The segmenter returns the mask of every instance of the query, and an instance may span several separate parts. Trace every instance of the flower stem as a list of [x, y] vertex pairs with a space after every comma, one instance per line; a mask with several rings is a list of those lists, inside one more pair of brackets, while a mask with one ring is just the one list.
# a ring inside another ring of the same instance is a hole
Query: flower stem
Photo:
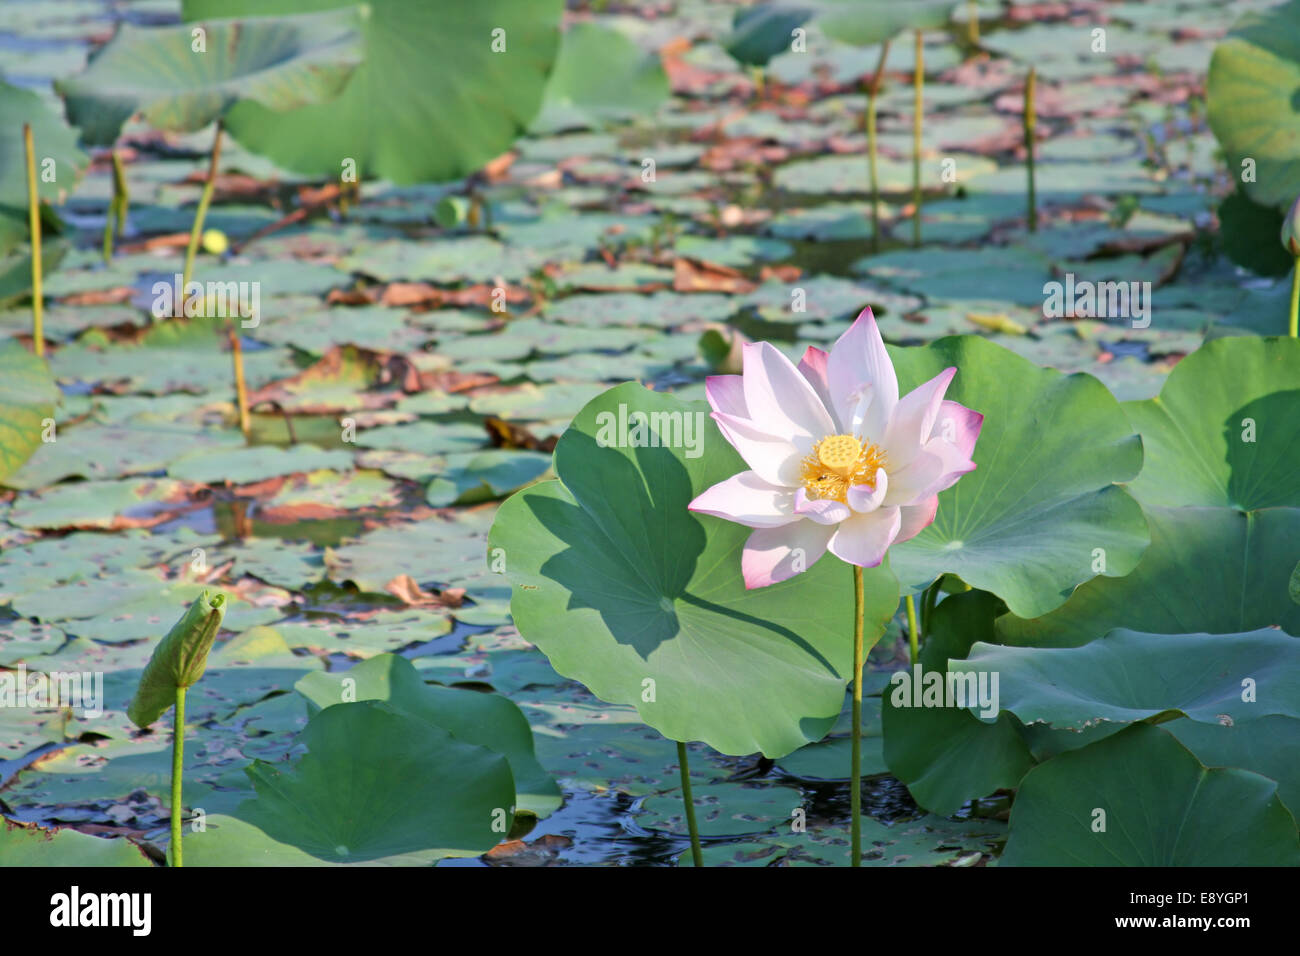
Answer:
[[677, 749], [682, 788], [682, 793], [684, 808], [691, 844], [692, 858], [695, 867], [703, 867], [703, 860], [692, 794], [689, 772], [689, 765], [686, 744], [681, 741], [677, 741]]
[[33, 344], [35, 356], [44, 355], [41, 241], [41, 225], [33, 138], [30, 123], [25, 123], [23, 127], [29, 204], [29, 216], [31, 251], [33, 323]]
[[919, 659], [919, 640], [915, 602], [913, 597], [910, 593], [905, 599], [909, 631], [909, 642], [910, 662], [914, 667]]
[[1300, 257], [1296, 257], [1293, 277], [1290, 302], [1289, 323], [1289, 336], [1293, 338], [1300, 337], [1300, 323], [1298, 323], [1298, 315], [1300, 315]]
[[920, 166], [921, 160], [924, 76], [922, 31], [918, 29], [915, 33], [914, 104], [913, 131], [913, 203], [914, 207], [913, 228], [913, 245], [917, 247], [921, 246], [921, 208], [922, 204]]
[[195, 256], [200, 242], [203, 224], [214, 191], [219, 162], [223, 129], [223, 121], [218, 119], [210, 160], [209, 172], [203, 188], [193, 223], [184, 264], [181, 292], [182, 299], [192, 275]]
[[176, 687], [172, 760], [171, 799], [171, 867], [182, 867], [182, 788], [183, 766], [183, 744], [185, 728], [185, 707], [186, 687]]
[[1035, 151], [1035, 138], [1036, 116], [1035, 104], [1036, 68], [1031, 66], [1026, 82], [1024, 97], [1024, 115], [1023, 120], [1028, 182], [1027, 202], [1028, 206], [1028, 228], [1030, 232], [1036, 232], [1038, 219], [1036, 205], [1034, 155]]
[[249, 409], [242, 356], [242, 344], [233, 323], [228, 328], [228, 337], [231, 349], [240, 428], [246, 443], [249, 442], [251, 427]]
[[969, 0], [968, 7], [968, 38], [972, 45], [978, 45], [980, 37], [980, 27], [978, 9], [978, 5], [976, 0]]
[[850, 803], [851, 807], [851, 867], [861, 867], [861, 728], [862, 680], [864, 649], [863, 630], [864, 590], [863, 569], [855, 564], [854, 571], [855, 613], [854, 626], [853, 691], [852, 702]]
[[882, 45], [880, 57], [876, 70], [867, 86], [867, 102], [866, 125], [869, 171], [872, 202], [872, 252], [879, 252], [880, 243], [879, 188], [877, 166], [877, 98], [889, 49], [890, 41], [886, 40]]

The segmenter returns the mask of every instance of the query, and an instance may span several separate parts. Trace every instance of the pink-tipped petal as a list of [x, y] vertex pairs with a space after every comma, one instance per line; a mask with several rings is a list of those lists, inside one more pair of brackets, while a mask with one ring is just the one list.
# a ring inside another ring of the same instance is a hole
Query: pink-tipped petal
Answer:
[[786, 438], [770, 434], [761, 430], [751, 421], [716, 412], [711, 416], [717, 423], [722, 434], [760, 478], [768, 484], [791, 487], [798, 484], [800, 475], [800, 461], [807, 452], [794, 445]]
[[688, 506], [689, 510], [715, 516], [753, 528], [779, 527], [799, 519], [793, 509], [793, 494], [790, 489], [772, 485], [764, 481], [753, 471], [742, 472], [714, 485], [695, 498]]
[[827, 362], [829, 389], [835, 403], [835, 410], [841, 424], [847, 425], [851, 421], [863, 386], [871, 384], [874, 393], [863, 424], [863, 437], [869, 440], [880, 440], [898, 402], [898, 388], [896, 375], [871, 311], [868, 307], [863, 310], [852, 326], [834, 344]]
[[896, 544], [909, 540], [918, 534], [933, 522], [937, 511], [938, 500], [937, 495], [933, 495], [914, 505], [900, 507], [901, 519], [899, 530], [894, 542]]
[[836, 527], [820, 525], [812, 521], [799, 521], [783, 527], [756, 530], [748, 538], [742, 553], [742, 571], [746, 589], [753, 589], [784, 581], [809, 568], [823, 556]]
[[820, 439], [834, 430], [832, 418], [809, 382], [781, 352], [765, 341], [743, 345], [743, 387], [750, 420], [761, 424], [763, 428], [790, 439], [803, 438], [810, 444]]
[[890, 482], [885, 501], [885, 505], [896, 506], [916, 504], [922, 499], [936, 492], [934, 487], [942, 478], [948, 470], [947, 465], [943, 458], [927, 449], [917, 450], [910, 462], [901, 468], [890, 468]]
[[950, 367], [901, 398], [897, 403], [881, 444], [889, 457], [892, 466], [901, 468], [909, 462], [931, 436], [940, 413], [944, 395], [956, 371], [956, 367]]
[[935, 494], [952, 486], [961, 477], [975, 470], [977, 466], [973, 461], [962, 456], [958, 450], [942, 439], [932, 438], [925, 446], [925, 452], [942, 459], [943, 467], [938, 475], [927, 488], [926, 494]]
[[828, 546], [831, 552], [845, 562], [863, 567], [875, 567], [881, 563], [889, 546], [893, 543], [900, 527], [901, 513], [898, 507], [883, 507], [871, 512], [856, 515], [839, 525]]
[[953, 447], [962, 458], [969, 459], [973, 454], [974, 448], [982, 427], [984, 416], [954, 401], [944, 401], [928, 438], [941, 438]]
[[713, 411], [744, 418], [749, 417], [745, 402], [742, 377], [738, 375], [720, 375], [706, 377], [706, 397]]
[[827, 370], [828, 353], [823, 350], [810, 345], [796, 367], [812, 387], [828, 411], [834, 416], [834, 405], [830, 397]]
[[832, 499], [809, 499], [806, 490], [801, 487], [794, 492], [794, 513], [823, 525], [836, 524], [848, 518], [852, 513], [848, 505]]
[[889, 483], [888, 476], [883, 468], [878, 468], [875, 478], [875, 487], [866, 484], [851, 486], [846, 496], [849, 505], [854, 512], [862, 513], [876, 510], [884, 501], [888, 491]]

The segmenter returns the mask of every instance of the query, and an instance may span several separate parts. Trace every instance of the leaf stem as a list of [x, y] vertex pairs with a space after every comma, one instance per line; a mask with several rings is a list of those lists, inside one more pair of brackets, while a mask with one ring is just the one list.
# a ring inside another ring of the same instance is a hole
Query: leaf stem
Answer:
[[923, 44], [922, 30], [917, 29], [915, 33], [914, 100], [913, 139], [913, 203], [914, 207], [913, 226], [913, 245], [918, 248], [921, 244], [921, 216], [922, 196], [920, 167], [921, 161], [924, 77]]
[[192, 276], [194, 260], [201, 238], [203, 223], [213, 195], [220, 157], [223, 128], [223, 120], [218, 120], [211, 154], [208, 174], [200, 198], [193, 223], [185, 259], [180, 297], [184, 298], [186, 289]]
[[1031, 66], [1026, 82], [1024, 98], [1024, 135], [1026, 154], [1028, 185], [1027, 199], [1028, 211], [1028, 230], [1036, 233], [1038, 220], [1036, 206], [1034, 155], [1035, 146], [1036, 111], [1035, 107], [1036, 67]]
[[864, 581], [863, 568], [854, 564], [855, 617], [854, 622], [853, 684], [852, 704], [850, 800], [851, 808], [851, 867], [861, 867], [861, 730], [862, 678], [864, 650], [863, 627], [864, 601]]
[[703, 867], [703, 860], [692, 794], [689, 771], [689, 765], [686, 744], [681, 741], [677, 741], [677, 749], [682, 788], [682, 795], [686, 820], [690, 837], [693, 863], [695, 867]]
[[919, 661], [919, 639], [915, 601], [912, 595], [908, 594], [905, 600], [909, 632], [909, 646], [910, 662], [914, 667]]
[[872, 202], [872, 252], [878, 252], [880, 247], [880, 224], [879, 205], [880, 201], [877, 165], [877, 99], [885, 65], [889, 50], [890, 41], [886, 40], [882, 45], [881, 52], [877, 67], [867, 86], [866, 134], [867, 138], [869, 172]]
[[26, 160], [27, 184], [28, 189], [32, 274], [33, 336], [34, 353], [38, 356], [44, 355], [41, 241], [41, 225], [33, 137], [30, 123], [24, 123], [23, 132]]
[[171, 799], [171, 867], [182, 867], [182, 788], [183, 766], [183, 744], [185, 728], [185, 710], [186, 688], [179, 685], [176, 689], [172, 758]]
[[102, 256], [107, 265], [112, 260], [115, 230], [119, 238], [125, 229], [128, 200], [124, 172], [120, 156], [116, 149], [111, 149], [113, 192], [107, 211], [102, 243]]
[[1297, 316], [1300, 315], [1300, 257], [1296, 257], [1293, 273], [1289, 317], [1289, 336], [1293, 338], [1300, 337], [1300, 323]]

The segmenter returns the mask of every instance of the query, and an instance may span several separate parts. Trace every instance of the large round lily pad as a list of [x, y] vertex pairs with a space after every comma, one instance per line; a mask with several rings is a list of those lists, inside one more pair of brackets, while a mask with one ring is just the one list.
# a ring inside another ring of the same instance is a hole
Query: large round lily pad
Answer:
[[401, 714], [377, 701], [360, 701], [325, 708], [312, 719], [300, 737], [308, 752], [291, 766], [257, 761], [247, 769], [258, 798], [241, 804], [236, 814], [278, 842], [290, 844], [320, 859], [338, 863], [364, 862], [417, 851], [442, 856], [475, 856], [489, 849], [508, 834], [515, 789], [508, 762], [503, 755], [459, 740], [419, 719]]
[[[513, 588], [511, 610], [521, 634], [547, 654], [558, 673], [580, 681], [604, 701], [634, 705], [642, 720], [673, 740], [702, 740], [723, 753], [782, 756], [824, 735], [840, 712], [852, 654], [853, 578], [849, 567], [828, 556], [787, 582], [747, 592], [740, 573], [741, 551], [751, 529], [686, 510], [689, 502], [708, 487], [745, 469], [742, 461], [717, 430], [702, 402], [688, 403], [626, 383], [590, 401], [558, 443], [554, 462], [558, 478], [525, 489], [503, 504], [490, 535], [489, 560], [500, 561]], [[898, 591], [888, 569], [867, 570], [866, 634], [873, 642], [897, 607]], [[638, 433], [636, 415], [645, 415], [649, 425]]]
[[978, 467], [940, 495], [936, 521], [915, 538], [891, 550], [893, 567], [905, 588], [921, 589], [945, 572], [955, 573], [974, 587], [997, 593], [1014, 613], [1030, 618], [1060, 606], [1078, 584], [1097, 575], [1124, 575], [1135, 566], [1149, 539], [1141, 508], [1116, 482], [1130, 481], [1141, 468], [1142, 447], [1113, 395], [1088, 374], [1065, 375], [1039, 366], [975, 335], [942, 339], [923, 348], [890, 349], [904, 393], [952, 366], [959, 368], [946, 397], [985, 416], [973, 457]]
[[1130, 485], [1133, 495], [1147, 506], [1215, 506], [1251, 510], [1281, 506], [1300, 507], [1300, 340], [1236, 335], [1209, 341], [1175, 366], [1157, 398], [1124, 404], [1125, 410], [1142, 437], [1145, 454], [1144, 470]]
[[142, 28], [125, 22], [110, 42], [97, 52], [85, 71], [58, 82], [55, 87], [64, 98], [70, 121], [81, 129], [85, 141], [93, 145], [112, 145], [125, 122], [137, 112], [154, 127], [187, 132], [203, 128], [240, 100], [260, 103], [273, 111], [329, 101], [338, 93], [362, 59], [362, 38], [368, 10], [363, 5], [342, 10], [294, 17], [260, 17], [243, 20], [211, 20], [204, 23], [203, 49], [197, 51], [191, 25]]
[[[309, 175], [339, 177], [345, 160], [354, 160], [358, 174], [402, 183], [448, 181], [467, 175], [510, 147], [537, 113], [558, 46], [562, 0], [478, 0], [472, 3], [431, 3], [426, 0], [371, 0], [364, 61], [339, 97], [326, 105], [308, 106], [281, 113], [252, 102], [240, 103], [228, 115], [228, 125], [239, 142], [287, 167]], [[350, 5], [348, 0], [184, 0], [181, 11], [187, 22], [213, 16], [263, 16], [333, 9]]]
[[1288, 560], [1294, 558], [1300, 531], [1300, 508], [1272, 508], [1246, 513], [1226, 508], [1184, 508], [1147, 508], [1152, 543], [1133, 572], [1122, 578], [1098, 577], [1081, 585], [1064, 605], [1049, 614], [1029, 619], [1006, 615], [997, 620], [998, 640], [1010, 644], [1065, 647], [1085, 644], [1118, 627], [1163, 634], [1201, 633], [1232, 634], [1278, 625], [1291, 634], [1300, 633], [1300, 607], [1287, 596]]
[[1292, 0], [1272, 9], [1244, 14], [1214, 51], [1207, 76], [1208, 122], [1228, 156], [1232, 175], [1242, 176], [1242, 160], [1254, 160], [1254, 175], [1241, 183], [1252, 199], [1263, 205], [1289, 206], [1300, 193], [1300, 102], [1295, 95], [1300, 83], [1300, 32], [1294, 28], [1300, 16], [1300, 0]]
[[1026, 648], [977, 643], [965, 660], [949, 662], [949, 673], [999, 673], [1000, 706], [1027, 724], [1044, 723], [1059, 729], [1082, 730], [1098, 722], [1122, 724], [1180, 715], [1202, 723], [1234, 725], [1276, 715], [1300, 718], [1300, 640], [1273, 629], [1226, 635], [1197, 634], [1161, 635], [1118, 629], [1097, 640], [1075, 648]]
[[1003, 865], [1036, 866], [1199, 866], [1296, 865], [1300, 860], [1295, 821], [1277, 796], [1277, 783], [1255, 773], [1236, 769], [1207, 769], [1177, 740], [1157, 727], [1140, 723], [1093, 745], [1058, 756], [1025, 775], [1012, 811], [1009, 841], [1001, 859]]
[[346, 671], [335, 673], [315, 672], [305, 675], [294, 687], [307, 697], [313, 710], [330, 707], [348, 700], [383, 700], [398, 713], [421, 719], [463, 741], [500, 753], [508, 759], [518, 790], [517, 806], [544, 817], [555, 810], [561, 802], [559, 787], [535, 759], [531, 729], [518, 707], [506, 697], [469, 690], [426, 684], [408, 659], [388, 653], [371, 658]]

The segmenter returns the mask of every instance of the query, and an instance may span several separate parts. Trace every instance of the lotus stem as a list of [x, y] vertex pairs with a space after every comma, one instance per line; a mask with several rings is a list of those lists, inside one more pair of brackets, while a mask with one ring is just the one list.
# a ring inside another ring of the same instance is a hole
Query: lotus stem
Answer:
[[110, 151], [112, 167], [113, 193], [107, 210], [103, 238], [103, 259], [106, 264], [110, 263], [113, 253], [114, 230], [119, 237], [124, 233], [128, 202], [126, 182], [120, 155], [115, 149]]
[[917, 247], [921, 246], [921, 215], [922, 197], [920, 169], [922, 142], [923, 98], [924, 81], [923, 42], [922, 30], [917, 29], [915, 33], [914, 100], [913, 135], [913, 202], [914, 206], [913, 229], [913, 245]]
[[766, 87], [765, 78], [765, 72], [762, 66], [756, 65], [751, 67], [751, 77], [755, 87], [756, 99], [760, 102], [764, 99]]
[[852, 720], [851, 741], [852, 746], [850, 784], [851, 826], [851, 867], [861, 867], [861, 730], [862, 676], [864, 651], [863, 626], [864, 602], [864, 577], [862, 567], [854, 565], [855, 617], [854, 624], [853, 689], [851, 713]]
[[44, 355], [43, 323], [43, 308], [40, 213], [33, 138], [30, 124], [26, 122], [23, 126], [29, 205], [29, 215], [32, 273], [33, 335], [34, 352], [38, 356]]
[[182, 867], [182, 811], [183, 745], [185, 726], [185, 710], [186, 688], [179, 685], [176, 689], [172, 759], [171, 796], [171, 867]]
[[972, 45], [978, 45], [980, 38], [980, 29], [977, 0], [969, 0], [968, 7], [968, 39]]
[[873, 252], [879, 252], [880, 242], [879, 189], [877, 167], [877, 99], [889, 48], [889, 40], [883, 43], [876, 71], [867, 85], [866, 133], [867, 137], [868, 157], [872, 204], [872, 244]]
[[251, 426], [249, 409], [242, 356], [242, 344], [233, 323], [227, 329], [232, 355], [233, 368], [236, 390], [237, 406], [241, 431], [247, 444], [250, 438]]
[[117, 202], [116, 214], [117, 218], [116, 232], [119, 237], [125, 232], [129, 201], [129, 192], [123, 164], [120, 154], [116, 149], [111, 152], [115, 198]]
[[214, 191], [219, 162], [223, 128], [223, 120], [218, 120], [211, 154], [208, 174], [200, 198], [192, 228], [185, 259], [181, 289], [182, 299], [192, 276], [194, 260], [201, 238], [203, 223]]
[[909, 632], [909, 653], [911, 666], [915, 666], [919, 659], [919, 638], [915, 603], [913, 595], [909, 594], [905, 600]]
[[685, 815], [691, 842], [692, 861], [695, 867], [703, 867], [703, 859], [692, 794], [689, 771], [689, 765], [686, 744], [681, 741], [677, 741], [677, 749], [682, 788], [682, 794]]
[[1296, 257], [1293, 272], [1290, 302], [1289, 321], [1289, 336], [1293, 338], [1300, 337], [1300, 322], [1297, 321], [1300, 314], [1300, 257]]
[[937, 580], [923, 592], [919, 628], [922, 633], [929, 633], [931, 626], [932, 615], [936, 606], [939, 592], [939, 581]]
[[1034, 158], [1036, 117], [1035, 112], [1036, 68], [1031, 66], [1026, 82], [1024, 101], [1024, 130], [1027, 161], [1028, 193], [1027, 197], [1028, 209], [1028, 228], [1030, 232], [1036, 232], [1038, 219], [1036, 205]]

